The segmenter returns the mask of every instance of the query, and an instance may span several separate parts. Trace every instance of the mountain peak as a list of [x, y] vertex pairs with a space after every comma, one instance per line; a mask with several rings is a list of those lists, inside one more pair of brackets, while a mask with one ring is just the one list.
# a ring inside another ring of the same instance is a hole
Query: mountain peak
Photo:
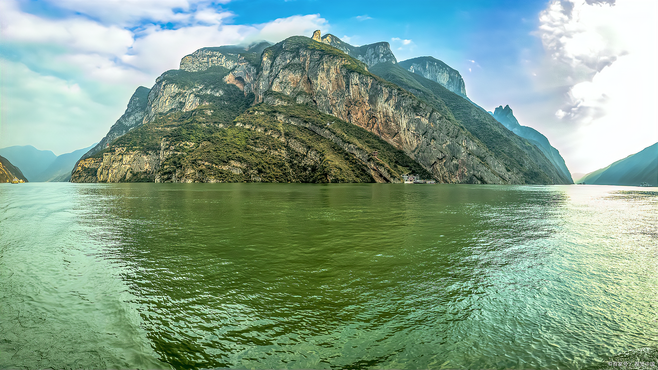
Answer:
[[390, 44], [387, 42], [379, 42], [356, 47], [345, 42], [334, 35], [328, 34], [322, 37], [320, 31], [316, 30], [313, 34], [312, 39], [333, 47], [364, 63], [369, 67], [373, 66], [380, 63], [397, 63], [397, 60], [390, 48]]
[[521, 126], [513, 114], [513, 112], [509, 105], [505, 105], [505, 107], [501, 106], [496, 107], [493, 114], [494, 118], [501, 123], [507, 128], [512, 131], [513, 131]]
[[449, 90], [463, 97], [466, 97], [465, 83], [460, 73], [443, 62], [431, 56], [425, 56], [411, 59], [400, 62], [400, 66], [413, 73], [418, 74], [432, 81], [437, 82]]

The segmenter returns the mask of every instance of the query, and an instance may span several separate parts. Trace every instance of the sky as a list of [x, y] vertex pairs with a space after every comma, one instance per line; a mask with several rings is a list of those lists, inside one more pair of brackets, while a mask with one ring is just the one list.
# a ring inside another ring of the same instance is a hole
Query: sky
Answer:
[[199, 48], [265, 40], [277, 42], [291, 35], [311, 35], [316, 28], [357, 46], [387, 40], [399, 61], [429, 54], [458, 70], [465, 80], [467, 95], [481, 107], [492, 111], [499, 105], [510, 105], [520, 123], [540, 130], [561, 153], [572, 173], [588, 173], [658, 142], [658, 119], [654, 103], [658, 101], [656, 72], [658, 43], [657, 0], [461, 0], [401, 1], [241, 0], [1, 0], [0, 5], [0, 147], [27, 145], [61, 154], [86, 147], [100, 140], [123, 112], [133, 91], [140, 85], [150, 87], [161, 73], [178, 67], [181, 58]]

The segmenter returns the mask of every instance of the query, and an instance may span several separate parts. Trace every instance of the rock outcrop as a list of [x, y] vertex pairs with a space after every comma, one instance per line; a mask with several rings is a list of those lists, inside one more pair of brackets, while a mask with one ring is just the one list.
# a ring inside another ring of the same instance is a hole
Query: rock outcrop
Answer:
[[320, 37], [320, 30], [314, 32], [313, 36], [313, 40], [329, 45], [342, 51], [352, 57], [363, 62], [369, 67], [373, 66], [380, 63], [397, 63], [397, 59], [390, 49], [390, 44], [387, 42], [380, 42], [356, 47], [344, 42], [332, 34], [328, 34], [323, 37]]
[[106, 136], [95, 146], [82, 156], [81, 159], [87, 158], [99, 152], [108, 147], [111, 142], [124, 135], [132, 129], [142, 124], [144, 119], [145, 111], [148, 105], [148, 96], [151, 89], [141, 86], [136, 89], [136, 90], [130, 99], [126, 110], [123, 114], [110, 129]]
[[518, 121], [513, 114], [513, 110], [507, 104], [504, 108], [500, 106], [496, 108], [493, 114], [494, 118], [515, 134], [528, 140], [537, 146], [554, 166], [558, 169], [565, 178], [569, 179], [569, 183], [573, 183], [570, 171], [567, 168], [564, 160], [557, 149], [554, 148], [546, 137], [536, 130], [530, 127], [520, 125]]
[[0, 183], [9, 183], [16, 179], [23, 182], [27, 182], [28, 181], [20, 170], [12, 164], [4, 157], [0, 156]]
[[458, 71], [450, 67], [443, 62], [432, 57], [418, 57], [400, 62], [400, 66], [401, 66], [409, 71], [420, 75], [428, 79], [439, 83], [451, 91], [464, 97], [466, 97], [466, 93], [465, 84], [462, 77]]

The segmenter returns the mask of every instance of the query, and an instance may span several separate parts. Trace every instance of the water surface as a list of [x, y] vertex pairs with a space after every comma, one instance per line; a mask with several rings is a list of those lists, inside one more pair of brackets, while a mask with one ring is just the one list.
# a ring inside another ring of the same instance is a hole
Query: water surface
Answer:
[[0, 367], [57, 368], [210, 368], [589, 368], [628, 353], [645, 353], [644, 358], [654, 358], [658, 344], [657, 314], [658, 286], [658, 191], [654, 188], [580, 186], [324, 185], [281, 184], [141, 184], [97, 185], [36, 183], [0, 186]]

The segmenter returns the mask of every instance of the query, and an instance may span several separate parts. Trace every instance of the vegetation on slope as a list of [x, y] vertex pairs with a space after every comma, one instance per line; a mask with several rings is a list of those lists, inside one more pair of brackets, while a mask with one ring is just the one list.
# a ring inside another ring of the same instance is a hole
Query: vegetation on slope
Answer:
[[595, 171], [586, 175], [576, 182], [582, 184], [613, 185], [623, 185], [634, 186], [645, 185], [658, 186], [658, 142], [646, 148], [639, 152], [613, 163], [606, 167]]
[[440, 84], [408, 71], [396, 64], [381, 63], [371, 68], [371, 72], [402, 87], [434, 107], [451, 120], [470, 132], [504, 163], [509, 171], [514, 171], [523, 175], [527, 184], [536, 184], [570, 183], [569, 179], [564, 178], [537, 147], [506, 129], [489, 114], [469, 101], [445, 88]]
[[[429, 178], [430, 174], [405, 154], [366, 130], [321, 113], [314, 108], [306, 105], [272, 106], [261, 104], [246, 110], [253, 97], [242, 95], [242, 101], [232, 100], [233, 104], [207, 104], [187, 113], [177, 112], [158, 118], [153, 122], [133, 130], [115, 141], [109, 148], [93, 157], [100, 159], [104, 154], [122, 153], [136, 151], [143, 153], [167, 153], [157, 172], [136, 174], [124, 181], [154, 181], [156, 177], [161, 181], [230, 182], [363, 182], [386, 181], [373, 167], [382, 169], [396, 181], [405, 173], [417, 173]], [[310, 126], [326, 130], [342, 141], [342, 146], [312, 130]], [[344, 149], [349, 145], [355, 151], [362, 154], [361, 158]], [[297, 126], [289, 122], [301, 122]]]

